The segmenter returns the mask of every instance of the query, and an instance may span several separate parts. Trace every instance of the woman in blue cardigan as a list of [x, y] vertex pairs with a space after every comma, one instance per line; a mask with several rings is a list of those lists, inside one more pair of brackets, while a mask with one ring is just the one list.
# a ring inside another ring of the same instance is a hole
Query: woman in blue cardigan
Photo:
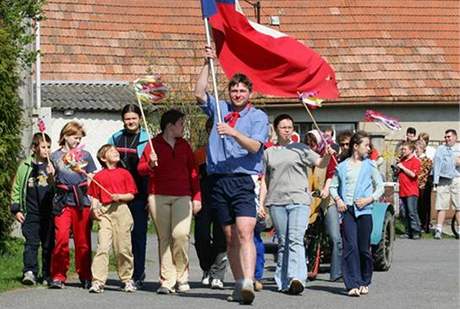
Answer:
[[332, 182], [330, 192], [335, 201], [342, 218], [343, 260], [342, 266], [344, 282], [349, 296], [358, 296], [368, 294], [368, 287], [371, 283], [373, 264], [370, 246], [370, 240], [372, 229], [372, 211], [373, 203], [378, 200], [385, 190], [381, 176], [373, 162], [367, 158], [370, 148], [370, 142], [368, 134], [362, 130], [352, 135], [348, 157], [339, 164]]

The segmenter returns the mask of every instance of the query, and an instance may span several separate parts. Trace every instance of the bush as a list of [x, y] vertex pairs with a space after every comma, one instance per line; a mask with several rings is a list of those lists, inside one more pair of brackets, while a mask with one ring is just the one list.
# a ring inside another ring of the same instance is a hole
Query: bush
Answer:
[[0, 125], [0, 164], [1, 168], [0, 175], [0, 254], [7, 252], [9, 248], [7, 240], [11, 232], [13, 219], [9, 211], [11, 182], [17, 167], [17, 158], [20, 151], [21, 122], [19, 120], [22, 112], [17, 91], [20, 84], [20, 70], [24, 67], [30, 66], [34, 59], [34, 53], [25, 47], [33, 41], [33, 36], [31, 32], [31, 18], [39, 15], [42, 1], [30, 0], [1, 0], [0, 5]]

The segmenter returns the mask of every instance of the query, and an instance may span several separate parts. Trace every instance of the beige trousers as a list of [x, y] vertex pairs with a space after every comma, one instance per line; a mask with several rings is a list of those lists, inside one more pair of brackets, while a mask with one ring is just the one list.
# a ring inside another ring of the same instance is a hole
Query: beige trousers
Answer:
[[156, 227], [159, 245], [160, 273], [160, 281], [161, 285], [169, 289], [173, 290], [177, 284], [188, 282], [189, 270], [189, 258], [188, 253], [192, 215], [191, 198], [188, 196], [152, 195], [149, 195], [149, 207], [152, 218]]
[[103, 206], [101, 209], [102, 214], [99, 223], [98, 240], [97, 251], [93, 259], [91, 269], [93, 277], [93, 282], [96, 281], [105, 285], [107, 279], [109, 262], [109, 252], [112, 245], [117, 265], [117, 270], [120, 280], [125, 283], [132, 278], [133, 270], [133, 259], [131, 243], [131, 232], [133, 225], [133, 220], [127, 204], [119, 203], [114, 203], [107, 206]]

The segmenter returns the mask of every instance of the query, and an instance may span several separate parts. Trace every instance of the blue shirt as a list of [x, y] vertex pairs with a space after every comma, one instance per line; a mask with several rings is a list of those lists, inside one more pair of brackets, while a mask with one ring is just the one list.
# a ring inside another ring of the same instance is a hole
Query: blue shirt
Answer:
[[451, 147], [445, 144], [441, 145], [437, 148], [433, 162], [433, 183], [438, 184], [440, 178], [452, 179], [460, 176], [460, 166], [456, 166], [455, 162], [456, 158], [460, 157], [460, 148], [457, 144]]
[[[260, 142], [261, 146], [258, 152], [253, 154], [239, 145], [237, 141], [232, 137], [226, 136], [222, 138], [217, 134], [217, 125], [218, 121], [215, 98], [207, 94], [207, 101], [200, 107], [208, 116], [213, 118], [213, 127], [210, 134], [207, 152], [207, 172], [210, 174], [221, 174], [242, 173], [252, 175], [260, 174], [262, 170], [262, 165], [263, 145], [268, 138], [269, 126], [268, 118], [265, 113], [251, 105], [247, 105], [240, 113], [240, 117], [236, 123], [235, 129], [250, 138]], [[223, 101], [219, 101], [219, 105], [222, 116], [222, 120], [229, 112], [232, 112], [232, 106], [229, 102]]]

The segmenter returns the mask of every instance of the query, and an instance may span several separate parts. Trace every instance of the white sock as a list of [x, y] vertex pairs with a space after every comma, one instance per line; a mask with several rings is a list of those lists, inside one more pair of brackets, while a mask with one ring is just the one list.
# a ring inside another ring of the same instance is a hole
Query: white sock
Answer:
[[436, 230], [440, 232], [442, 232], [442, 227], [444, 227], [440, 224], [437, 224], [436, 226]]

